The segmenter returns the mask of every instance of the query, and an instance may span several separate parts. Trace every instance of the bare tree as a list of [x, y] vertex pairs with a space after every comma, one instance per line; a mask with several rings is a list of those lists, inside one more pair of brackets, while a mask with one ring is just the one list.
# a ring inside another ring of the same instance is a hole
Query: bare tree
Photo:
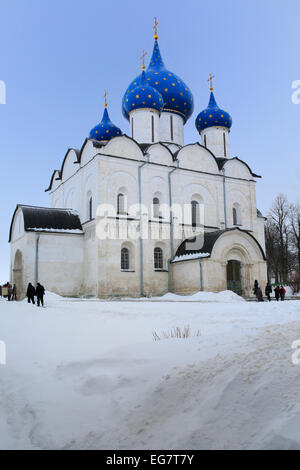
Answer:
[[271, 218], [268, 218], [265, 227], [265, 232], [266, 254], [267, 260], [268, 280], [270, 281], [274, 275], [275, 279], [275, 282], [278, 283], [280, 282], [280, 265], [279, 244], [279, 240], [278, 231], [276, 226], [274, 222]]
[[278, 194], [273, 203], [270, 211], [269, 218], [266, 230], [266, 244], [269, 269], [273, 271], [276, 282], [287, 282], [290, 276], [295, 270], [295, 255], [292, 248], [292, 243], [293, 233], [291, 229], [290, 218], [290, 205], [285, 195], [283, 194]]
[[[295, 251], [296, 257], [296, 273], [295, 278], [298, 279], [299, 285], [300, 283], [300, 204], [291, 204], [290, 207], [289, 218], [291, 230], [291, 238], [293, 247]], [[300, 289], [300, 284], [297, 288]]]

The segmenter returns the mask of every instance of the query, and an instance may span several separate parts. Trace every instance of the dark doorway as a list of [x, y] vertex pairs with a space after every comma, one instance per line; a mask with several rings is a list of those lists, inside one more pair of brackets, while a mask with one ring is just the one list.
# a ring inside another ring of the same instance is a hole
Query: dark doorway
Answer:
[[238, 294], [238, 295], [242, 295], [241, 274], [241, 265], [239, 261], [235, 260], [229, 260], [227, 264], [227, 289], [232, 291]]

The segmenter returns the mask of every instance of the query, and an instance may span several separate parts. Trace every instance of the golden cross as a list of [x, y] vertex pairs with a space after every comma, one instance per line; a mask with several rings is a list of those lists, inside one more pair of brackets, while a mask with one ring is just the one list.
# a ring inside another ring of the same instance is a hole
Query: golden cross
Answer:
[[212, 82], [215, 77], [214, 75], [210, 73], [210, 76], [208, 80], [206, 81], [210, 82], [210, 91], [213, 92], [213, 86]]
[[141, 57], [140, 56], [140, 60], [142, 60], [142, 69], [144, 72], [145, 68], [145, 65], [144, 61], [145, 57], [147, 54], [148, 53], [143, 50], [143, 53]]
[[107, 97], [108, 93], [106, 89], [105, 91], [104, 98], [105, 102], [104, 103], [104, 107], [107, 108]]
[[155, 40], [158, 39], [157, 30], [158, 22], [157, 17], [155, 17], [154, 26], [153, 25], [154, 34], [154, 38]]

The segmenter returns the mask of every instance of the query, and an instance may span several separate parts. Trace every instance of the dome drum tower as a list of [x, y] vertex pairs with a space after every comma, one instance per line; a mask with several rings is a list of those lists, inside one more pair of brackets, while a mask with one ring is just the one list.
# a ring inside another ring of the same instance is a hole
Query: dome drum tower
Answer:
[[[207, 108], [199, 113], [195, 121], [195, 125], [202, 139], [203, 145], [207, 148], [217, 157], [229, 157], [229, 134], [232, 123], [232, 119], [229, 113], [219, 108], [216, 102], [213, 91], [212, 82], [210, 88], [210, 99]], [[211, 75], [209, 80], [212, 81], [213, 76]]]
[[159, 141], [160, 129], [160, 116], [158, 111], [151, 109], [142, 109], [136, 109], [130, 112], [129, 116], [130, 118], [130, 133], [131, 137], [139, 143], [154, 143]]
[[184, 120], [180, 115], [165, 111], [160, 115], [160, 121], [159, 128], [160, 132], [159, 141], [167, 143], [174, 143], [183, 147], [184, 143]]
[[145, 53], [143, 53], [143, 59], [142, 74], [135, 78], [128, 87], [123, 97], [122, 110], [124, 117], [130, 121], [131, 136], [140, 143], [163, 142], [184, 145], [184, 126], [186, 122], [192, 114], [194, 109], [193, 98], [191, 91], [182, 79], [166, 68], [160, 53], [158, 42], [157, 30], [155, 29], [153, 53], [147, 70], [145, 70], [144, 61]]
[[208, 149], [217, 157], [229, 157], [229, 129], [225, 127], [217, 127], [209, 127], [201, 131], [200, 133], [203, 145]]

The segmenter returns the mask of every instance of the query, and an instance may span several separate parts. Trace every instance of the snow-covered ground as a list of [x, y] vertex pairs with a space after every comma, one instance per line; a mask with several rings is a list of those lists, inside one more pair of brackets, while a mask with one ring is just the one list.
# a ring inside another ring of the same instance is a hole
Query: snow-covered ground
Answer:
[[[300, 300], [265, 303], [246, 302], [229, 292], [219, 294], [200, 293], [188, 298], [180, 298], [169, 294], [159, 301], [122, 301], [116, 302], [63, 299], [52, 294], [46, 295], [46, 308], [42, 309], [24, 302], [8, 302], [0, 299], [0, 340], [5, 341], [7, 350], [7, 365], [0, 365], [0, 449], [207, 449], [300, 448], [300, 366], [292, 363], [292, 343], [300, 338]], [[193, 333], [200, 329], [200, 335], [184, 339], [172, 338], [154, 342], [152, 332], [166, 332], [175, 327], [189, 325]]]

